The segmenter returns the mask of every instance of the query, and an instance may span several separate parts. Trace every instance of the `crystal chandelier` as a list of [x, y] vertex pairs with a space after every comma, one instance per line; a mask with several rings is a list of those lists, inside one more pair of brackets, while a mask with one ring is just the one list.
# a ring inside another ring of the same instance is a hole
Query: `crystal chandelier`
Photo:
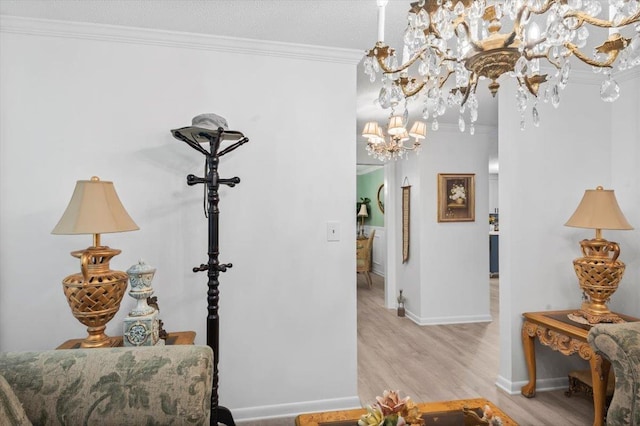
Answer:
[[[460, 113], [458, 124], [461, 132], [466, 128], [465, 109], [469, 111], [469, 130], [472, 135], [478, 116], [477, 86], [480, 79], [490, 79], [489, 89], [494, 96], [499, 88], [498, 78], [505, 74], [516, 79], [518, 86], [516, 97], [521, 119], [521, 128], [524, 128], [524, 114], [530, 102], [533, 125], [539, 126], [538, 99], [558, 107], [560, 99], [559, 93], [567, 84], [571, 69], [570, 56], [591, 66], [594, 72], [605, 74], [600, 91], [602, 100], [613, 103], [619, 96], [619, 87], [610, 74], [615, 63], [620, 71], [640, 65], [640, 0], [609, 0], [610, 20], [597, 17], [603, 12], [600, 0], [422, 0], [412, 3], [408, 15], [408, 25], [404, 34], [404, 46], [401, 63], [393, 49], [384, 43], [384, 10], [387, 0], [378, 0], [378, 43], [365, 55], [364, 68], [372, 83], [381, 70], [383, 84], [378, 99], [383, 108], [395, 107], [402, 99], [411, 100], [420, 99], [423, 103], [423, 119], [432, 119], [432, 129], [437, 130], [439, 117], [449, 108], [458, 108]], [[608, 29], [608, 38], [589, 56], [581, 50], [586, 46], [590, 30], [596, 27]]]
[[[416, 121], [408, 132], [403, 124], [407, 121], [407, 116], [395, 115], [391, 114], [387, 128], [388, 140], [377, 122], [369, 122], [365, 124], [362, 135], [367, 139], [367, 152], [375, 158], [381, 161], [402, 158], [410, 151], [420, 152], [421, 148], [421, 144], [420, 140], [426, 138], [426, 124], [420, 121]], [[411, 137], [415, 138], [413, 144], [409, 146], [404, 144]]]

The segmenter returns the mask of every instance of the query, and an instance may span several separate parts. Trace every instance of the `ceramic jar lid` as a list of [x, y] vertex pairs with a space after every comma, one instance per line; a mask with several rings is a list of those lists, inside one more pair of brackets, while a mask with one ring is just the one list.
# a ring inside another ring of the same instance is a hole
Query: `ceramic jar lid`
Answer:
[[151, 282], [156, 271], [156, 269], [141, 259], [138, 263], [132, 266], [126, 271], [129, 277], [130, 282], [133, 289], [143, 289], [151, 286]]

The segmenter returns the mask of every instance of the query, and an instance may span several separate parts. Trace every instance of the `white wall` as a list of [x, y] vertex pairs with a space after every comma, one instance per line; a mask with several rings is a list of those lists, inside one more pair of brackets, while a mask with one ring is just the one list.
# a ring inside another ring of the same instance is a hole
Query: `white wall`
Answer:
[[[489, 300], [488, 203], [488, 161], [491, 143], [497, 137], [495, 129], [478, 127], [474, 136], [460, 132], [450, 126], [441, 125], [439, 130], [430, 133], [421, 153], [417, 156], [411, 154], [409, 159], [396, 162], [397, 171], [395, 175], [397, 192], [394, 204], [398, 220], [394, 228], [397, 248], [396, 292], [402, 287], [407, 298], [407, 315], [418, 324], [437, 324], [490, 321]], [[437, 173], [475, 173], [475, 222], [437, 223]], [[411, 187], [410, 236], [410, 257], [407, 263], [401, 263], [401, 187], [406, 176]]]
[[[439, 131], [429, 133], [428, 151], [420, 159], [422, 190], [423, 221], [421, 240], [422, 323], [433, 324], [490, 321], [489, 290], [489, 259], [488, 214], [489, 184], [487, 167], [491, 146], [497, 137], [496, 129], [478, 126], [474, 136], [442, 125]], [[475, 173], [475, 222], [437, 222], [437, 173]]]
[[[125, 270], [141, 257], [157, 268], [154, 285], [167, 331], [196, 330], [196, 343], [205, 344], [207, 274], [192, 274], [191, 268], [207, 260], [207, 221], [203, 214], [203, 187], [186, 187], [186, 174], [202, 175], [203, 156], [170, 136], [170, 129], [190, 125], [193, 116], [210, 111], [226, 117], [232, 129], [242, 130], [252, 141], [221, 160], [221, 177], [239, 176], [243, 181], [235, 189], [221, 189], [220, 259], [235, 266], [220, 278], [221, 303], [220, 403], [230, 408], [237, 419], [357, 406], [356, 308], [353, 200], [355, 196], [355, 145], [348, 143], [355, 132], [356, 64], [362, 53], [270, 43], [77, 24], [33, 21], [2, 17], [0, 59], [0, 351], [49, 349], [87, 332], [72, 316], [59, 282], [80, 267], [68, 252], [91, 245], [91, 236], [54, 236], [50, 234], [69, 201], [76, 180], [96, 176], [113, 181], [123, 203], [141, 229], [136, 232], [103, 235], [102, 243], [123, 250], [112, 262], [113, 269]], [[126, 296], [119, 313], [109, 325], [108, 334], [117, 335], [133, 300]], [[326, 221], [339, 221], [343, 238], [338, 242], [326, 242]], [[332, 138], [308, 129], [321, 129], [331, 122]]]
[[368, 235], [375, 229], [375, 232], [372, 250], [372, 272], [383, 277], [385, 276], [386, 264], [386, 253], [387, 249], [385, 227], [371, 226], [365, 225], [365, 234]]
[[604, 238], [619, 242], [621, 251], [620, 260], [627, 265], [624, 276], [617, 292], [612, 296], [611, 306], [620, 312], [633, 314], [640, 317], [640, 293], [638, 285], [640, 284], [640, 235], [640, 80], [640, 70], [635, 68], [635, 73], [618, 78], [621, 88], [622, 95], [612, 106], [612, 181], [611, 188], [615, 190], [617, 200], [626, 218], [635, 229], [634, 231], [604, 231]]
[[489, 213], [496, 213], [499, 208], [499, 174], [495, 173], [489, 173]]
[[[394, 289], [387, 289], [393, 292], [393, 307], [397, 307], [397, 297], [401, 288], [403, 291], [403, 295], [406, 299], [405, 305], [407, 317], [420, 324], [422, 311], [421, 260], [421, 252], [422, 248], [421, 233], [424, 215], [421, 203], [422, 192], [419, 165], [419, 158], [414, 154], [410, 154], [407, 159], [397, 161], [395, 175], [396, 184], [393, 186], [396, 200], [393, 204], [396, 220], [394, 228], [396, 243], [395, 260], [397, 281]], [[402, 230], [403, 222], [402, 203], [403, 191], [402, 187], [409, 187], [409, 257], [403, 264], [403, 249]]]
[[[622, 260], [637, 271], [638, 211], [638, 172], [640, 165], [638, 154], [637, 124], [624, 126], [625, 141], [618, 141], [618, 130], [612, 130], [612, 106], [599, 100], [599, 82], [575, 73], [566, 89], [561, 92], [561, 102], [558, 110], [543, 102], [538, 105], [542, 122], [539, 128], [533, 127], [527, 110], [527, 130], [519, 131], [520, 118], [515, 105], [515, 83], [504, 80], [499, 91], [500, 221], [500, 304], [501, 355], [499, 385], [512, 392], [518, 392], [528, 379], [521, 343], [522, 312], [568, 309], [580, 307], [581, 293], [571, 260], [580, 256], [579, 241], [595, 235], [593, 230], [565, 227], [564, 223], [575, 210], [586, 189], [600, 185], [616, 189], [619, 201], [629, 220], [636, 223], [636, 230], [623, 232], [605, 231], [605, 237], [622, 242]], [[538, 351], [538, 389], [566, 384], [566, 373], [571, 366], [585, 366], [585, 361], [543, 349]], [[637, 295], [632, 296], [635, 303], [624, 306], [619, 302], [632, 292], [638, 293], [636, 283], [626, 275], [610, 306], [637, 317], [640, 313]], [[638, 118], [638, 84], [626, 84], [615, 111], [624, 111], [625, 119]], [[625, 180], [627, 185], [616, 188], [616, 180]]]

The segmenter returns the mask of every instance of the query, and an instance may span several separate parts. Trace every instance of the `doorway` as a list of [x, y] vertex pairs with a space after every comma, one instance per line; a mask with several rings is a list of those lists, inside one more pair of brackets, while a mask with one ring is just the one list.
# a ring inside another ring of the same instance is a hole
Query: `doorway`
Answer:
[[[367, 165], [361, 164], [357, 165], [356, 210], [358, 225], [358, 232], [368, 236], [374, 233], [372, 256], [372, 268], [371, 272], [384, 278], [386, 274], [386, 249], [385, 216], [384, 206], [385, 202], [384, 193], [384, 165]], [[362, 211], [362, 204], [366, 204], [366, 216], [360, 215]]]

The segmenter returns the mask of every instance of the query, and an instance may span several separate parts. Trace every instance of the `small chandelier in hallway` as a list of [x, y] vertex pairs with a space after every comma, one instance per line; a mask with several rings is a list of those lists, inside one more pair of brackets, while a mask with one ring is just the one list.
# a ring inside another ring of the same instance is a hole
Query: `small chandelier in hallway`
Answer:
[[[388, 137], [384, 135], [382, 129], [377, 122], [367, 122], [364, 127], [362, 134], [367, 140], [367, 152], [375, 158], [381, 161], [402, 158], [410, 151], [420, 152], [421, 148], [421, 144], [420, 140], [426, 138], [426, 124], [421, 121], [416, 121], [408, 132], [404, 124], [407, 120], [406, 116], [392, 114], [389, 119], [387, 130]], [[415, 139], [412, 145], [404, 145], [411, 137]]]

